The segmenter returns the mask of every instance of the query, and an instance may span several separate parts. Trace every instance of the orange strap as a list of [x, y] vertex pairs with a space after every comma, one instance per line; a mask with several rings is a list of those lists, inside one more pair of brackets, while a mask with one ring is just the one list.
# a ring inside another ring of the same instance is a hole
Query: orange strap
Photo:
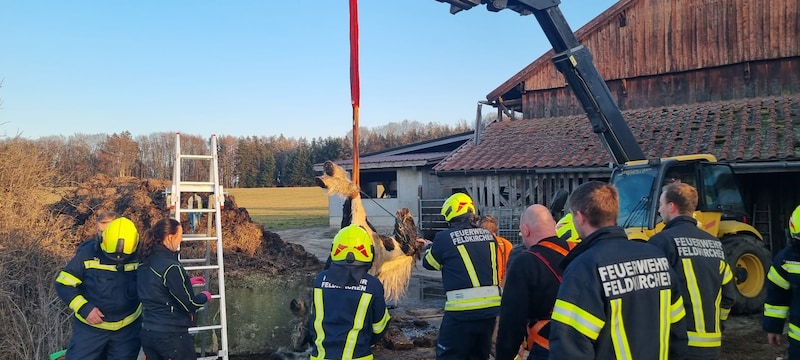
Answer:
[[557, 252], [563, 256], [565, 256], [568, 254], [569, 250], [549, 241], [542, 241], [537, 244], [550, 249]]
[[549, 350], [549, 340], [539, 334], [542, 328], [547, 325], [551, 321], [548, 319], [544, 320], [539, 320], [532, 326], [529, 329], [526, 349], [530, 351], [535, 343], [542, 347]]

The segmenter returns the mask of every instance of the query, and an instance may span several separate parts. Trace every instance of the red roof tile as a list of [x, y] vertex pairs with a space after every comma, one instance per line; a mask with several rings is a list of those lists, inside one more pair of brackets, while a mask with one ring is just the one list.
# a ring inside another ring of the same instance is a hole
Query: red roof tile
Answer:
[[[624, 111], [623, 114], [647, 157], [652, 158], [698, 153], [712, 153], [721, 161], [800, 160], [800, 94], [793, 95], [690, 104]], [[434, 167], [434, 171], [467, 171], [598, 166], [605, 166], [612, 161], [597, 135], [591, 132], [591, 126], [586, 116], [575, 116], [495, 122], [483, 130], [479, 146], [470, 140]]]

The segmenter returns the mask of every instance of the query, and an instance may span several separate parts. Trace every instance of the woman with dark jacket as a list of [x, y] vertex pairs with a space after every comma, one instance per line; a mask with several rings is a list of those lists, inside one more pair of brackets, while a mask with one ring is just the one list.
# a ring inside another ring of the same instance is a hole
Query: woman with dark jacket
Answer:
[[193, 284], [205, 283], [201, 276], [190, 278], [178, 260], [178, 251], [182, 238], [182, 227], [176, 219], [162, 219], [145, 232], [139, 251], [139, 259], [141, 263], [138, 269], [138, 294], [143, 306], [142, 330], [140, 335], [143, 349], [148, 360], [196, 360], [193, 337], [188, 333], [188, 328], [195, 325], [195, 312], [211, 299], [211, 295], [207, 290], [195, 295], [192, 288]]

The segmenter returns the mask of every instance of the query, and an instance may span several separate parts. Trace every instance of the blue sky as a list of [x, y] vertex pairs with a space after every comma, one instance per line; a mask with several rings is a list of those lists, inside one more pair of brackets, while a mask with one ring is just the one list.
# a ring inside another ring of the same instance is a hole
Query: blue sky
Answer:
[[[57, 135], [131, 132], [134, 136], [173, 131], [201, 135], [316, 137], [343, 137], [352, 127], [350, 102], [348, 4], [346, 0], [278, 1], [184, 1], [30, 1], [0, 0], [0, 135], [34, 138]], [[432, 0], [363, 0], [359, 2], [361, 92], [360, 126], [374, 127], [405, 120], [453, 125], [460, 121], [474, 122], [476, 102], [551, 48], [535, 19], [507, 10], [493, 14], [483, 6], [451, 16], [448, 5]], [[560, 7], [574, 31], [615, 3], [611, 0], [564, 0]]]

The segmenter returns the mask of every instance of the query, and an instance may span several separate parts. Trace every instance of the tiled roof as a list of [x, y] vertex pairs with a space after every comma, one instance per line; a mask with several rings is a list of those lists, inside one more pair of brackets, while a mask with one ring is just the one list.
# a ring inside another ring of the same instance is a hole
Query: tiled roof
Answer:
[[[731, 162], [800, 159], [800, 94], [793, 95], [702, 103], [630, 110], [622, 113], [648, 158], [654, 158], [696, 153], [712, 153], [720, 160]], [[591, 132], [591, 126], [586, 116], [566, 116], [562, 117], [495, 122], [483, 130], [479, 146], [470, 140], [434, 167], [434, 171], [472, 171], [605, 166], [613, 160], [602, 145], [597, 135]]]

